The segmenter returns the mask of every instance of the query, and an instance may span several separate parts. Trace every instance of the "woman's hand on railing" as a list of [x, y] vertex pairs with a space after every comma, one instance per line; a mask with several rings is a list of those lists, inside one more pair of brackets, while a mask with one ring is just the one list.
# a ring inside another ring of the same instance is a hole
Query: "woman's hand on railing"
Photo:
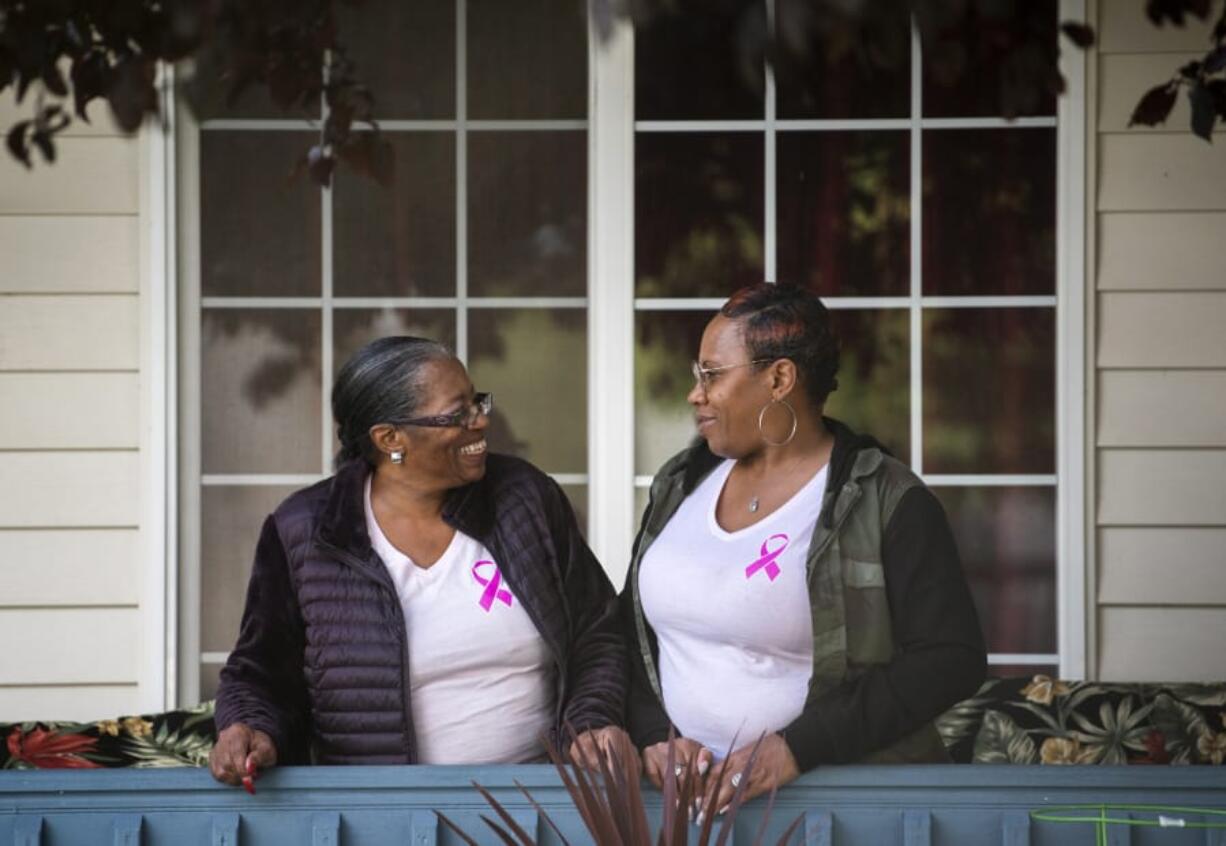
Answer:
[[713, 777], [706, 786], [706, 794], [715, 793], [714, 805], [704, 802], [704, 807], [714, 807], [718, 813], [723, 813], [743, 779], [748, 779], [748, 783], [744, 785], [743, 801], [748, 801], [777, 787], [781, 787], [797, 778], [800, 774], [797, 762], [783, 737], [777, 733], [765, 735], [762, 739], [751, 771], [745, 772], [756, 744], [749, 744], [734, 751], [730, 754], [722, 771], [722, 778], [717, 782]]
[[[670, 741], [675, 745], [674, 758], [674, 773], [668, 777], [679, 777], [684, 773], [689, 772], [697, 779], [692, 792], [696, 797], [703, 794], [706, 775], [713, 761], [713, 755], [709, 749], [691, 738], [678, 737]], [[655, 787], [662, 789], [668, 765], [668, 753], [669, 741], [664, 741], [643, 749], [644, 773]]]
[[260, 770], [275, 766], [277, 757], [276, 748], [271, 738], [265, 732], [253, 729], [242, 723], [235, 723], [222, 731], [210, 754], [209, 764], [212, 775], [220, 782], [236, 786], [242, 784], [254, 794], [253, 780]]
[[601, 757], [609, 760], [611, 767], [616, 768], [629, 764], [634, 771], [638, 771], [641, 766], [638, 757], [638, 753], [624, 729], [616, 726], [607, 726], [583, 732], [577, 736], [568, 749], [569, 759], [592, 772], [601, 772]]

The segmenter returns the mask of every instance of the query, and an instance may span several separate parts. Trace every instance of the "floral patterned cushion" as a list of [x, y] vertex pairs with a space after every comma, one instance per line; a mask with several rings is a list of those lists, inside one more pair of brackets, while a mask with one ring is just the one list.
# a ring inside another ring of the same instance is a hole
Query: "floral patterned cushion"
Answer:
[[81, 723], [51, 722], [29, 722], [0, 725], [0, 769], [205, 766], [214, 740], [213, 701], [186, 710]]
[[1226, 756], [1226, 684], [1169, 684], [1069, 682], [1040, 675], [988, 680], [974, 697], [960, 703], [937, 719], [938, 728], [954, 759], [961, 762], [1031, 764], [1222, 764]]
[[[955, 761], [1000, 764], [1222, 764], [1226, 758], [1226, 684], [1119, 684], [1061, 681], [1038, 675], [988, 680], [974, 697], [960, 703], [938, 718], [938, 728]], [[0, 724], [0, 769], [205, 766], [215, 737], [212, 701], [191, 709], [83, 723], [43, 722]]]

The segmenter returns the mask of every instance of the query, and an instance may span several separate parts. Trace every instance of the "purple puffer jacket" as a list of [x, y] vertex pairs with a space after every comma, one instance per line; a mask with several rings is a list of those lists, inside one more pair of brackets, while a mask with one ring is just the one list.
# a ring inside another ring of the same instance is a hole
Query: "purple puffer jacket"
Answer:
[[[365, 525], [363, 487], [370, 468], [360, 461], [343, 464], [336, 475], [288, 497], [265, 522], [258, 544], [238, 641], [222, 671], [216, 706], [217, 730], [239, 722], [268, 733], [277, 745], [279, 763], [364, 764], [415, 763], [416, 744], [408, 698], [408, 651], [403, 611], [387, 570], [373, 551]], [[623, 723], [626, 658], [612, 586], [580, 535], [572, 510], [557, 484], [525, 461], [506, 456], [489, 455], [485, 478], [450, 493], [442, 515], [450, 525], [482, 542], [494, 555], [503, 577], [520, 600], [555, 657], [558, 670], [556, 737], [568, 726], [577, 731]]]

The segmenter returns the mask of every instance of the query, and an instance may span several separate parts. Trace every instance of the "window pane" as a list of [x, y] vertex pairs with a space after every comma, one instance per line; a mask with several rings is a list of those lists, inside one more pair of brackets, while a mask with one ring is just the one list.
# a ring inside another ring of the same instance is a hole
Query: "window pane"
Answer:
[[582, 296], [586, 295], [587, 187], [587, 138], [584, 132], [522, 132], [469, 134], [468, 212], [469, 228], [469, 293], [478, 296]]
[[1050, 295], [1055, 293], [1055, 130], [1043, 128], [927, 131], [923, 136], [923, 287], [926, 295]]
[[203, 311], [202, 338], [202, 467], [204, 473], [318, 473], [321, 468], [321, 379], [319, 357], [320, 315], [315, 310], [207, 309]]
[[828, 399], [826, 414], [842, 421], [858, 432], [875, 436], [896, 458], [905, 463], [910, 463], [909, 315], [906, 310], [836, 310], [831, 311], [832, 325], [840, 343], [839, 387]]
[[667, 459], [697, 439], [692, 408], [685, 398], [694, 385], [690, 367], [697, 354], [703, 330], [715, 313], [705, 311], [651, 311], [636, 313], [635, 383], [635, 475], [653, 475]]
[[446, 119], [455, 117], [456, 17], [455, 0], [366, 0], [359, 4], [337, 4], [339, 23], [339, 40], [349, 51], [355, 63], [357, 77], [376, 94], [375, 112], [377, 119]]
[[635, 252], [637, 297], [724, 297], [743, 285], [763, 281], [763, 138], [757, 133], [715, 135], [704, 133], [667, 134], [639, 133], [636, 138], [636, 237]]
[[778, 263], [780, 280], [808, 286], [823, 295], [865, 296], [906, 294], [909, 289], [910, 212], [909, 207], [909, 135], [904, 132], [789, 132], [778, 135]]
[[311, 132], [202, 131], [200, 141], [201, 285], [204, 296], [318, 296], [321, 290], [320, 191], [305, 175], [291, 179], [292, 167], [314, 141]]
[[579, 119], [587, 116], [587, 71], [588, 44], [586, 18], [583, 3], [560, 3], [555, 0], [467, 0], [468, 111], [470, 119]]
[[963, 309], [926, 309], [923, 316], [923, 382], [924, 470], [928, 473], [1053, 473], [1055, 466], [1055, 311], [1048, 308], [1008, 309]]
[[219, 683], [219, 674], [223, 664], [200, 664], [199, 700], [203, 702], [215, 699]]
[[391, 188], [343, 167], [338, 170], [334, 185], [334, 292], [340, 296], [453, 296], [455, 292], [455, 142], [453, 133], [389, 133], [385, 135], [395, 150], [395, 177]]
[[334, 348], [334, 374], [339, 371], [348, 359], [367, 343], [381, 337], [406, 335], [426, 338], [438, 341], [455, 349], [456, 312], [451, 309], [355, 309], [336, 309], [333, 314]]
[[942, 502], [949, 517], [990, 653], [1054, 653], [1056, 649], [1056, 586], [1055, 489], [1051, 487], [983, 487], [969, 488], [937, 487], [932, 489]]
[[[842, 119], [907, 118], [910, 113], [910, 70], [911, 24], [907, 3], [862, 3], [853, 14], [866, 20], [863, 26], [873, 31], [872, 50], [866, 50], [867, 39], [858, 31], [845, 30], [834, 8], [823, 9], [821, 14], [827, 18], [816, 25], [810, 20], [811, 31], [820, 30], [810, 39], [800, 60], [790, 60], [789, 52], [781, 51], [774, 66], [777, 91], [778, 117], [785, 119]], [[793, 38], [798, 27], [789, 25], [788, 11], [810, 14], [807, 0], [791, 3], [775, 3], [776, 25], [785, 36]]]
[[1034, 72], [1035, 66], [1054, 62], [1057, 55], [1057, 0], [1008, 0], [1008, 2], [945, 4], [948, 9], [965, 9], [950, 25], [935, 33], [935, 42], [925, 44], [922, 99], [924, 116], [932, 117], [1002, 116], [1006, 98], [1014, 103], [1019, 115], [1054, 115], [1055, 96], [1034, 91], [1030, 99], [1024, 98], [1016, 80]]
[[762, 57], [766, 21], [765, 2], [742, 2], [738, 0], [691, 0], [660, 11], [647, 23], [636, 28], [635, 39], [636, 118], [640, 120], [764, 119], [764, 81]]
[[495, 405], [487, 435], [492, 450], [522, 456], [548, 473], [582, 473], [587, 468], [587, 311], [580, 309], [533, 310], [527, 309], [484, 309], [469, 311], [469, 374], [477, 390], [495, 393]]
[[263, 521], [294, 488], [289, 486], [205, 486], [201, 493], [201, 649], [206, 652], [229, 652], [237, 640], [253, 558]]

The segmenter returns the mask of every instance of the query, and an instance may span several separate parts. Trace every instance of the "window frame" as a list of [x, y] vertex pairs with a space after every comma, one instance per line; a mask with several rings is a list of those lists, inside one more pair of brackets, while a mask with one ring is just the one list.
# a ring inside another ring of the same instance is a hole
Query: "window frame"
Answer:
[[[224, 298], [200, 297], [199, 125], [165, 84], [167, 126], [149, 131], [141, 183], [150, 211], [145, 256], [149, 285], [141, 335], [150, 386], [145, 407], [151, 439], [147, 474], [145, 610], [150, 641], [142, 682], [161, 691], [159, 706], [199, 699], [200, 586], [200, 314], [203, 306], [225, 306]], [[457, 291], [452, 298], [372, 298], [361, 305], [456, 308], [458, 353], [467, 358], [466, 310], [485, 307], [562, 306], [586, 308], [588, 355], [588, 473], [555, 475], [559, 483], [588, 484], [589, 543], [620, 589], [637, 525], [635, 490], [651, 480], [634, 474], [634, 315], [647, 310], [718, 308], [720, 300], [637, 300], [634, 288], [634, 152], [636, 131], [645, 128], [634, 119], [634, 32], [628, 23], [616, 21], [603, 37], [589, 19], [589, 100], [587, 121], [530, 122], [533, 129], [585, 128], [588, 138], [588, 289], [586, 298], [468, 298], [466, 288], [464, 203], [457, 203]], [[1085, 678], [1087, 669], [1087, 520], [1086, 334], [1086, 52], [1066, 49], [1059, 60], [1068, 88], [1057, 101], [1057, 117], [1033, 119], [1057, 128], [1056, 293], [1051, 297], [922, 297], [918, 249], [912, 249], [911, 294], [897, 298], [830, 298], [831, 308], [883, 306], [910, 309], [913, 364], [918, 359], [920, 304], [938, 305], [973, 299], [976, 305], [1054, 305], [1056, 316], [1057, 515], [1057, 655], [995, 655], [993, 663], [1049, 663], [1056, 656], [1062, 678]], [[457, 134], [457, 197], [463, 197], [467, 132], [527, 128], [514, 121], [469, 122], [464, 118], [464, 0], [457, 0], [457, 115], [446, 129]], [[980, 126], [998, 119], [919, 119], [913, 90], [912, 117], [885, 122], [912, 132], [911, 193], [916, 197], [921, 177], [915, 136], [929, 126]], [[331, 338], [331, 203], [323, 202], [323, 288], [316, 304], [323, 314], [322, 338]], [[774, 278], [774, 144], [766, 143], [766, 277]], [[918, 462], [922, 440], [919, 367], [911, 366], [912, 454]], [[1085, 0], [1059, 0], [1060, 20], [1085, 19]], [[324, 474], [261, 475], [264, 483], [308, 484]], [[251, 128], [305, 129], [301, 120], [238, 121]], [[322, 466], [331, 460], [330, 415], [324, 402]], [[321, 370], [326, 386], [331, 382], [332, 349], [321, 345]], [[771, 105], [761, 125], [769, 141], [779, 129]], [[427, 121], [384, 121], [386, 129], [416, 129]], [[914, 213], [911, 222], [912, 244], [919, 244], [922, 215]], [[912, 87], [919, 87], [918, 52], [913, 50]], [[825, 128], [851, 128], [867, 122], [841, 120]], [[212, 478], [213, 483], [250, 481], [243, 475]], [[961, 477], [926, 477], [928, 483], [952, 483]], [[210, 127], [233, 128], [230, 121], [210, 121]]]

